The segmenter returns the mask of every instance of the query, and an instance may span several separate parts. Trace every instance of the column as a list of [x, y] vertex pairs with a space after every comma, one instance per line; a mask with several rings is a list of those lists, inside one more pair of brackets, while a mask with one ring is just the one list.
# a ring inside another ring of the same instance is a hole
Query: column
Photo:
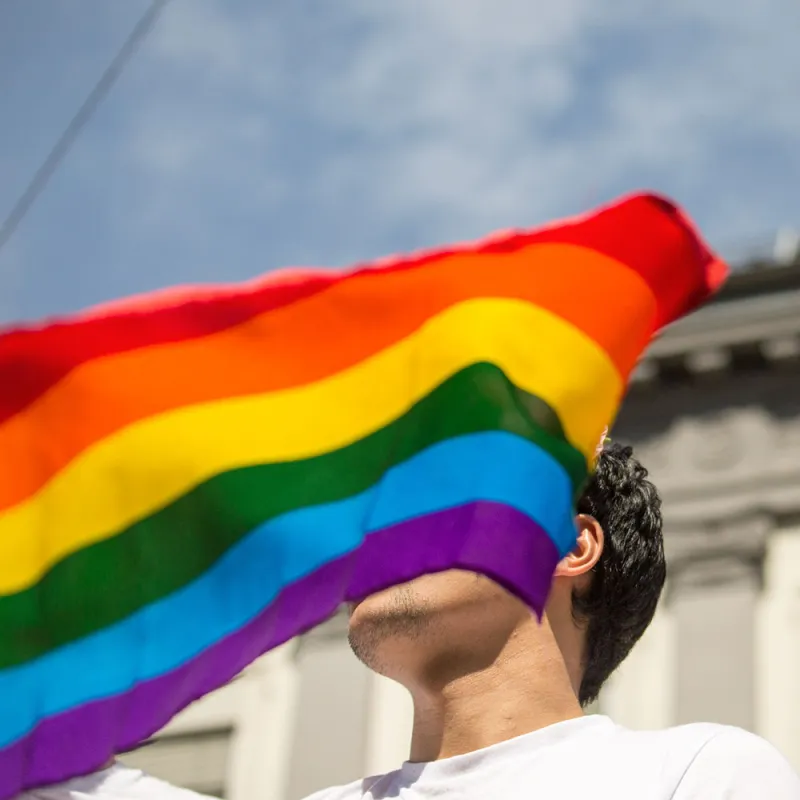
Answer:
[[755, 622], [761, 587], [761, 569], [767, 532], [771, 523], [764, 515], [751, 515], [740, 518], [719, 521], [692, 529], [672, 532], [667, 538], [670, 590], [668, 600], [674, 616], [677, 660], [676, 673], [675, 722], [679, 722], [708, 721], [734, 725], [753, 730], [756, 724], [755, 685]]
[[364, 776], [369, 695], [370, 691], [370, 673], [351, 653], [346, 636], [347, 618], [341, 615], [302, 637], [297, 653], [298, 695], [294, 725], [286, 800], [299, 800], [320, 789], [348, 783]]
[[298, 696], [298, 679], [294, 657], [297, 643], [291, 642], [256, 661], [239, 680], [237, 718], [229, 765], [227, 800], [284, 800], [287, 794], [295, 712]]
[[757, 663], [758, 732], [780, 749], [796, 769], [800, 770], [800, 524], [777, 531], [770, 537], [765, 567], [765, 590], [759, 613]]
[[674, 616], [666, 600], [669, 588], [665, 588], [664, 594], [651, 624], [622, 665], [611, 677], [600, 694], [598, 712], [609, 715], [617, 723], [635, 730], [659, 729], [670, 726], [674, 721], [676, 674], [676, 632]]

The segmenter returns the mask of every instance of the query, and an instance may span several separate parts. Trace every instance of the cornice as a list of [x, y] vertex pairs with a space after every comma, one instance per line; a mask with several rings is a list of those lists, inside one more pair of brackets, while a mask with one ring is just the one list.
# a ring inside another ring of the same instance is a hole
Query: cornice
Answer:
[[800, 287], [775, 293], [735, 299], [709, 305], [667, 329], [650, 347], [632, 377], [632, 388], [641, 388], [649, 384], [688, 382], [704, 377], [741, 371], [783, 368], [800, 369]]

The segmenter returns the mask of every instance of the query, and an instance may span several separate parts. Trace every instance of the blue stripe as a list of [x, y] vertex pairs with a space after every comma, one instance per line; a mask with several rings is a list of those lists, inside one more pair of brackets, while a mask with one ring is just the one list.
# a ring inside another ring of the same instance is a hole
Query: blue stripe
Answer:
[[114, 625], [50, 652], [35, 661], [0, 672], [0, 748], [26, 734], [37, 720], [107, 696], [125, 692], [137, 682], [152, 679], [181, 665], [220, 639], [243, 626], [271, 603], [281, 588], [314, 571], [318, 567], [357, 548], [365, 534], [414, 518], [477, 500], [505, 503], [534, 518], [551, 536], [563, 556], [574, 544], [575, 532], [571, 516], [571, 484], [567, 473], [555, 459], [528, 441], [505, 432], [485, 432], [440, 442], [386, 473], [380, 483], [363, 493], [345, 500], [290, 512], [255, 529], [193, 582]]

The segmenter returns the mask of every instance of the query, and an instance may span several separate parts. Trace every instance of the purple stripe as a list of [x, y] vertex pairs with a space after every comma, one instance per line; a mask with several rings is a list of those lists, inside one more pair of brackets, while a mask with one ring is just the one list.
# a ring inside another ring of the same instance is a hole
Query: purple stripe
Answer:
[[325, 620], [345, 601], [359, 599], [387, 587], [427, 573], [458, 567], [483, 573], [516, 594], [540, 615], [559, 556], [554, 544], [538, 524], [513, 508], [492, 502], [477, 502], [414, 519], [370, 534], [358, 550], [326, 564], [303, 579], [285, 588], [271, 605], [244, 627], [222, 640], [176, 670], [133, 687], [125, 694], [104, 698], [41, 721], [34, 731], [0, 752], [0, 800], [7, 800], [25, 789], [54, 783], [99, 769], [114, 753], [129, 749], [154, 734], [187, 705], [224, 684], [261, 655]]

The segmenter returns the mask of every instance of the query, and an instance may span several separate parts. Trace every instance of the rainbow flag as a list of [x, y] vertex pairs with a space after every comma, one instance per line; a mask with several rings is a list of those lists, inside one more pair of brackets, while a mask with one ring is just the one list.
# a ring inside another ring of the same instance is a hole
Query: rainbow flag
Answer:
[[8, 330], [0, 336], [0, 774], [0, 798], [93, 770], [114, 754], [149, 737], [189, 703], [225, 683], [256, 657], [329, 617], [342, 603], [427, 572], [459, 567], [489, 575], [541, 612], [556, 563], [574, 544], [573, 502], [590, 472], [598, 440], [617, 412], [631, 371], [656, 330], [703, 302], [723, 281], [727, 269], [706, 247], [678, 207], [655, 195], [635, 195], [580, 218], [532, 231], [505, 233], [484, 241], [340, 271], [284, 272], [244, 285], [182, 289], [105, 306], [70, 319]]

